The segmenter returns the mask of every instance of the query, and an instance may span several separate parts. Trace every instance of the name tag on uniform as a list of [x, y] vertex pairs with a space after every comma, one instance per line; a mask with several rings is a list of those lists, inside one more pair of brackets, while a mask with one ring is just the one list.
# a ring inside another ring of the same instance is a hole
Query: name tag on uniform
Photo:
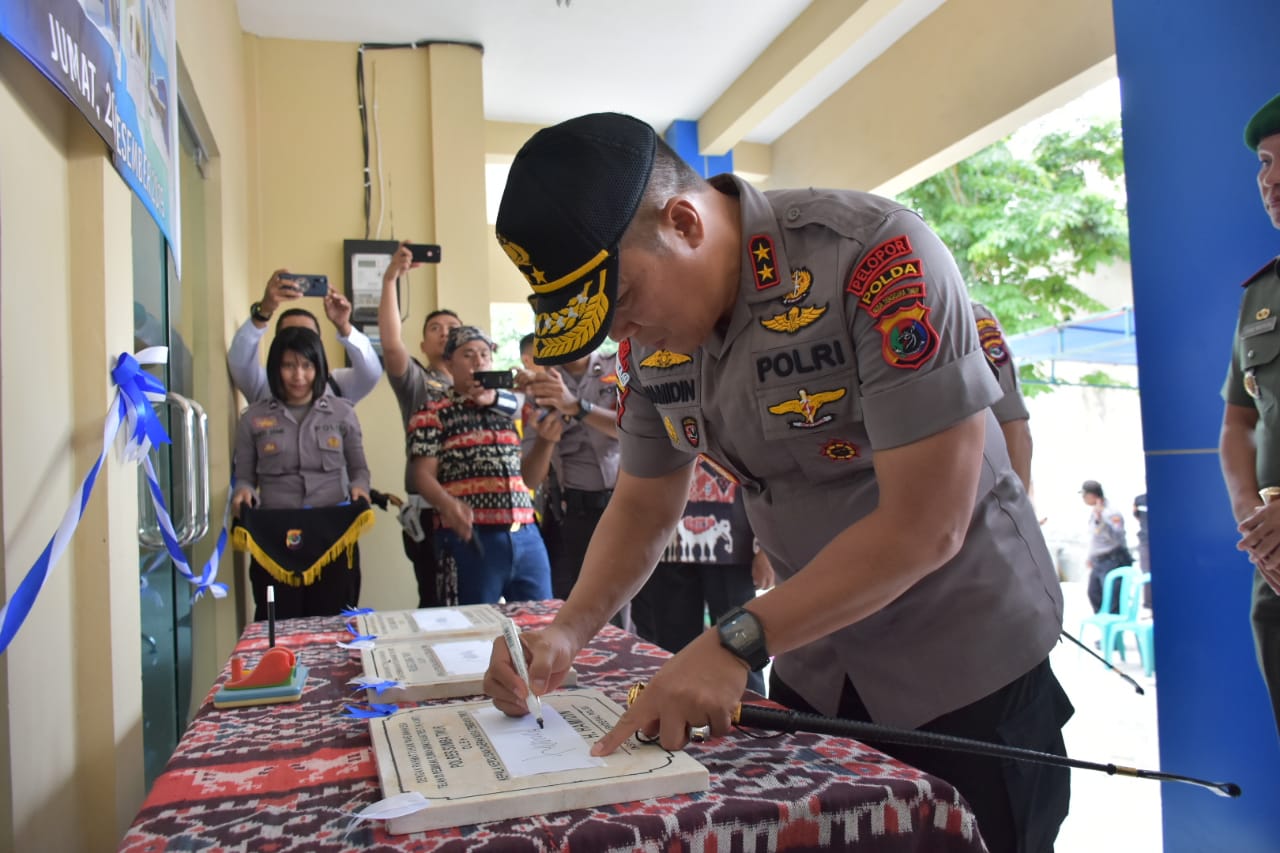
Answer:
[[1275, 330], [1279, 316], [1272, 316], [1266, 319], [1249, 323], [1241, 328], [1240, 337], [1247, 338]]

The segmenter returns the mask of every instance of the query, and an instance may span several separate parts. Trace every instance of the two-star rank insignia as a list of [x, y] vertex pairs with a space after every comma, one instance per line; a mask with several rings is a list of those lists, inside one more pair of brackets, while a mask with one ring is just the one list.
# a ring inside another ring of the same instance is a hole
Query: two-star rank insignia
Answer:
[[775, 286], [781, 282], [778, 273], [773, 242], [770, 236], [766, 234], [757, 234], [750, 239], [748, 245], [756, 289], [762, 290]]

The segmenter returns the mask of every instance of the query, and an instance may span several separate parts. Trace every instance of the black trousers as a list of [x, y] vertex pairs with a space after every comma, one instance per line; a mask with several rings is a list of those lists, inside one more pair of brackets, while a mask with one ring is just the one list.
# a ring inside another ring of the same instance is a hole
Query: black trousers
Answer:
[[352, 548], [352, 560], [350, 569], [344, 556], [325, 566], [312, 585], [295, 587], [280, 582], [272, 576], [251, 556], [249, 574], [255, 604], [254, 621], [267, 620], [267, 586], [275, 586], [275, 618], [280, 619], [339, 615], [344, 608], [357, 606], [360, 592], [361, 574], [359, 545]]
[[[632, 601], [631, 613], [636, 634], [672, 653], [677, 653], [701, 634], [706, 628], [707, 615], [713, 624], [730, 609], [754, 599], [755, 591], [750, 564], [698, 564], [659, 562], [650, 578]], [[746, 687], [764, 696], [765, 688], [762, 672], [751, 672]]]
[[[563, 512], [559, 519], [558, 539], [552, 551], [552, 544], [547, 542], [552, 576], [552, 591], [555, 598], [567, 599], [580, 574], [588, 546], [611, 495], [611, 491], [591, 492], [565, 488], [563, 492]], [[613, 624], [627, 631], [631, 628], [630, 602], [609, 620]]]
[[424, 509], [420, 515], [420, 525], [426, 535], [422, 542], [416, 542], [407, 533], [401, 532], [404, 552], [412, 564], [418, 591], [418, 608], [453, 606], [458, 604], [456, 569], [449, 563], [439, 560], [434, 544], [434, 532], [437, 513], [434, 509]]
[[1280, 732], [1280, 599], [1259, 571], [1255, 569], [1251, 606], [1251, 620], [1258, 663], [1269, 693], [1278, 730]]
[[[869, 740], [865, 743], [917, 768], [950, 782], [970, 804], [990, 853], [1051, 853], [1061, 823], [1068, 812], [1070, 793], [1070, 769], [920, 747], [878, 743]], [[987, 696], [920, 726], [918, 730], [965, 737], [1065, 756], [1066, 752], [1061, 729], [1075, 711], [1054, 675], [1047, 658], [1029, 672]], [[842, 718], [870, 722], [869, 714], [853, 685], [846, 680], [837, 715]], [[813, 713], [813, 709], [773, 671], [769, 698], [796, 710]]]
[[[1127, 548], [1117, 548], [1112, 551], [1097, 555], [1090, 558], [1091, 567], [1087, 590], [1088, 597], [1095, 613], [1101, 609], [1103, 596], [1103, 584], [1106, 574], [1113, 569], [1132, 564], [1132, 557]], [[1121, 580], [1113, 580], [1112, 585], [1109, 613], [1119, 613]]]

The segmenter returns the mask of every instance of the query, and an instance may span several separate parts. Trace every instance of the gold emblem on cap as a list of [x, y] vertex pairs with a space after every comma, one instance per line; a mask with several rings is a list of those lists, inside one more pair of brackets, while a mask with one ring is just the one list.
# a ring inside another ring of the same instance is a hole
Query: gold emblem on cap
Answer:
[[585, 347], [600, 330], [608, 312], [609, 301], [605, 291], [605, 274], [603, 270], [598, 280], [599, 289], [594, 295], [590, 293], [594, 281], [588, 281], [578, 295], [572, 298], [564, 308], [552, 313], [539, 313], [536, 318], [536, 357], [545, 358], [557, 357]]
[[500, 235], [498, 235], [499, 244], [509, 258], [526, 278], [532, 287], [545, 283], [545, 273], [533, 266], [528, 253], [524, 248]]
[[640, 366], [662, 369], [691, 362], [693, 358], [689, 355], [665, 350], [657, 350], [640, 362]]
[[1271, 314], [1269, 307], [1265, 307], [1258, 310], [1255, 315], [1255, 319], [1260, 321], [1267, 319]]

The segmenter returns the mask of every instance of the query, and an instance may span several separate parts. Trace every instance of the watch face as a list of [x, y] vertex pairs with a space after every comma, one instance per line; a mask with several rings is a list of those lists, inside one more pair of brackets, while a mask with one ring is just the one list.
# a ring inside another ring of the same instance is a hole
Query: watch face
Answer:
[[745, 650], [756, 644], [759, 639], [756, 620], [745, 614], [739, 614], [729, 621], [725, 626], [726, 639], [737, 648]]

